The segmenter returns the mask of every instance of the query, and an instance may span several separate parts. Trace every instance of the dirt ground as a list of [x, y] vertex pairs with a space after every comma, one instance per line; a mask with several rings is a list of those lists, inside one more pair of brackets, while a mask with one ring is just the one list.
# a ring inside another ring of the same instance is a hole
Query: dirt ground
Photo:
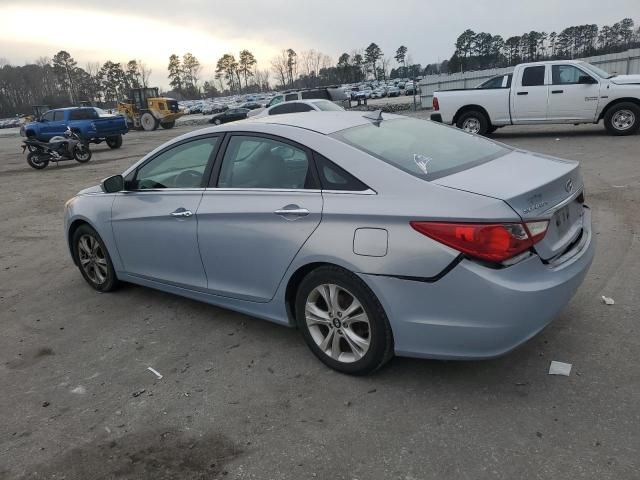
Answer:
[[[62, 218], [63, 203], [79, 190], [121, 171], [163, 141], [196, 127], [179, 126], [174, 130], [128, 134], [120, 151], [97, 145], [90, 163], [64, 162], [36, 172], [27, 165], [16, 136], [0, 136], [0, 478], [5, 479], [308, 479], [629, 479], [640, 478], [640, 346], [638, 321], [640, 294], [640, 136], [618, 138], [605, 135], [602, 126], [516, 127], [499, 130], [493, 138], [514, 146], [581, 161], [586, 184], [586, 200], [593, 210], [599, 250], [588, 277], [571, 303], [545, 331], [514, 352], [492, 361], [456, 362], [396, 359], [376, 375], [355, 379], [326, 369], [307, 349], [297, 331], [228, 311], [130, 284], [111, 294], [99, 294], [88, 287], [71, 261], [64, 238]], [[570, 377], [546, 375], [552, 359], [574, 364]], [[603, 305], [601, 295], [613, 296], [616, 305]], [[146, 368], [151, 366], [164, 376], [160, 381]]]

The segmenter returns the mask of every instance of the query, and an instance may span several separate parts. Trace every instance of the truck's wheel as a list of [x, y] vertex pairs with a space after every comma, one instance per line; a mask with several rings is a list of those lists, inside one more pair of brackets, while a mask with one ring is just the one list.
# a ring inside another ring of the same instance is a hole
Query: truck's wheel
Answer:
[[640, 127], [640, 109], [636, 104], [629, 102], [622, 102], [608, 109], [604, 117], [604, 123], [607, 130], [610, 134], [618, 136], [630, 135], [636, 133]]
[[106, 138], [106, 142], [110, 149], [117, 149], [121, 147], [123, 142], [123, 140], [122, 135], [119, 135], [115, 136], [111, 136]]
[[481, 135], [486, 135], [490, 127], [490, 123], [486, 116], [480, 111], [471, 110], [461, 114], [456, 123], [456, 126], [466, 132]]
[[158, 123], [154, 116], [151, 113], [147, 112], [142, 115], [140, 120], [142, 127], [145, 131], [152, 131], [157, 129]]
[[169, 122], [161, 123], [160, 126], [164, 129], [170, 129], [174, 127], [175, 125], [175, 121], [171, 121], [173, 122]]

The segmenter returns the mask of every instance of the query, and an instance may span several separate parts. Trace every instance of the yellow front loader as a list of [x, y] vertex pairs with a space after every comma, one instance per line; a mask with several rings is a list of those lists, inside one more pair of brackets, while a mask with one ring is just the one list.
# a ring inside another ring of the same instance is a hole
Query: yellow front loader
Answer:
[[141, 129], [148, 131], [156, 130], [159, 126], [166, 129], [174, 128], [176, 119], [184, 114], [179, 110], [177, 100], [159, 96], [158, 92], [158, 88], [137, 88], [131, 90], [129, 96], [126, 100], [119, 102], [117, 107], [118, 113], [122, 115], [126, 118], [130, 128]]

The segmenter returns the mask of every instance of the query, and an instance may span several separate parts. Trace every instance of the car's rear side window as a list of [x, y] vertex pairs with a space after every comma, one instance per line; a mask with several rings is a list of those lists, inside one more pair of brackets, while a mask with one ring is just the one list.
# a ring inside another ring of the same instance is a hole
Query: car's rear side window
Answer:
[[355, 192], [358, 191], [367, 191], [369, 187], [343, 169], [320, 154], [315, 153], [314, 156], [320, 179], [322, 190], [347, 191]]
[[522, 86], [541, 86], [545, 84], [545, 67], [543, 64], [542, 66], [526, 67], [523, 72], [522, 82]]
[[371, 123], [346, 129], [332, 134], [334, 138], [338, 139], [417, 177], [427, 180], [431, 180], [470, 168], [508, 153], [509, 149], [480, 137], [463, 133], [456, 129], [427, 121], [407, 118], [403, 119], [382, 120], [378, 123]]
[[70, 120], [88, 120], [100, 118], [98, 114], [94, 109], [87, 108], [84, 109], [71, 110], [69, 116]]

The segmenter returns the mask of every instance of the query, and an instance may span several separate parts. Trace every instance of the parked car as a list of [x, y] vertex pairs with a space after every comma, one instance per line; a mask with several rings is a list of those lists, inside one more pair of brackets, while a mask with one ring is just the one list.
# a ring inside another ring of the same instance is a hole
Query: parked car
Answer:
[[250, 118], [258, 118], [273, 115], [277, 115], [291, 113], [298, 113], [314, 111], [320, 112], [323, 111], [343, 111], [345, 109], [327, 100], [319, 99], [317, 100], [302, 100], [290, 101], [278, 104], [263, 110]]
[[322, 87], [320, 88], [308, 89], [292, 92], [288, 92], [274, 96], [265, 107], [268, 108], [281, 102], [296, 100], [319, 99], [325, 99], [336, 103], [342, 105], [344, 101], [348, 98], [343, 90], [338, 87]]
[[400, 92], [401, 93], [399, 88], [395, 86], [389, 86], [387, 89], [387, 96], [390, 97], [396, 97], [400, 96]]
[[239, 120], [246, 119], [248, 114], [251, 110], [244, 108], [231, 108], [219, 114], [213, 115], [208, 122], [218, 125], [225, 123]]
[[34, 138], [44, 143], [56, 136], [63, 136], [68, 127], [85, 141], [98, 144], [105, 141], [109, 147], [113, 149], [120, 148], [123, 141], [122, 136], [128, 132], [128, 127], [124, 117], [115, 115], [100, 116], [99, 110], [94, 107], [73, 107], [49, 110], [35, 121], [24, 125], [20, 133], [29, 138]]
[[83, 191], [65, 204], [64, 223], [72, 259], [89, 285], [100, 292], [112, 291], [121, 280], [192, 298], [300, 329], [309, 348], [325, 364], [344, 373], [363, 374], [379, 369], [392, 355], [462, 359], [494, 357], [515, 348], [543, 329], [567, 303], [583, 281], [594, 255], [595, 244], [578, 163], [525, 152], [429, 121], [376, 113], [330, 112], [281, 115], [191, 132], [164, 144], [121, 173]]
[[264, 107], [264, 105], [260, 103], [253, 101], [255, 102], [247, 102], [241, 105], [241, 108], [243, 108], [251, 110], [260, 109]]
[[418, 93], [418, 90], [416, 86], [412, 81], [411, 83], [407, 83], [406, 82], [404, 91], [405, 95], [414, 95], [414, 93]]
[[515, 67], [511, 83], [508, 75], [504, 75], [501, 80], [493, 79], [496, 86], [468, 89], [435, 92], [433, 99], [434, 112], [431, 116], [432, 120], [453, 124], [471, 133], [486, 134], [506, 125], [539, 124], [568, 124], [597, 123], [602, 119], [608, 132], [613, 135], [629, 135], [637, 132], [640, 127], [640, 75], [612, 75], [584, 61], [563, 60], [520, 64]]

